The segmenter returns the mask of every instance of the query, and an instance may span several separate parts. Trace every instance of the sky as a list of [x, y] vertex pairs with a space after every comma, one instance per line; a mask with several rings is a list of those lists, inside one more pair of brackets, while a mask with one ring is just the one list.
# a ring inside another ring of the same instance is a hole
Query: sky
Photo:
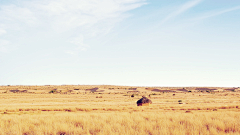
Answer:
[[171, 86], [176, 87], [181, 86], [189, 87], [193, 86], [202, 87], [240, 87], [240, 0], [173, 0], [169, 1], [163, 0], [49, 0], [0, 0], [0, 85], [118, 85], [141, 86]]

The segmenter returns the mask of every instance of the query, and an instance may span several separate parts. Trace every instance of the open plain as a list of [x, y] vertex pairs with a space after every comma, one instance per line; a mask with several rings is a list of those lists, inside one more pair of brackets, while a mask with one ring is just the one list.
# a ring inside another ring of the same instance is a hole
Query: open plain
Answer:
[[[88, 85], [62, 85], [58, 86], [54, 85], [36, 86], [12, 86], [0, 86], [0, 135], [10, 134], [15, 135], [33, 135], [37, 134], [54, 135], [104, 134], [124, 134], [128, 135], [141, 134], [157, 135], [155, 134], [168, 135], [170, 134], [175, 135], [196, 134], [200, 135], [225, 134], [240, 134], [240, 88], [224, 88], [216, 87], [212, 88], [200, 87], [202, 88], [194, 87], [139, 87], [102, 85], [98, 86]], [[136, 102], [143, 96], [148, 97], [153, 103], [148, 106], [137, 106]]]

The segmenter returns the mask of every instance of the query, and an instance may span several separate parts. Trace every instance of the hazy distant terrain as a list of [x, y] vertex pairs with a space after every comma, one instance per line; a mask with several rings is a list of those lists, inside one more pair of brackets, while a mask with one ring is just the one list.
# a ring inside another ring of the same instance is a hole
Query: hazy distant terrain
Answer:
[[24, 85], [14, 86], [9, 85], [7, 86], [0, 86], [0, 92], [5, 93], [50, 93], [48, 92], [55, 93], [65, 94], [68, 93], [74, 94], [81, 93], [110, 93], [117, 93], [115, 92], [122, 93], [132, 93], [146, 93], [150, 94], [155, 92], [178, 92], [176, 93], [183, 92], [216, 92], [231, 91], [235, 92], [240, 91], [240, 87], [147, 87], [141, 86], [143, 87], [133, 86], [124, 86], [104, 85], [54, 85], [34, 86], [22, 86]]

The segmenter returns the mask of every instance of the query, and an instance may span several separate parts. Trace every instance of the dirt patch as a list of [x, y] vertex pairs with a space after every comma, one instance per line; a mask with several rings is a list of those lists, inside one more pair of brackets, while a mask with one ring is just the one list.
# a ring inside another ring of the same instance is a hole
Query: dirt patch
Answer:
[[157, 92], [175, 92], [177, 91], [169, 90], [162, 90], [158, 89], [154, 89], [150, 91]]
[[95, 87], [97, 88], [88, 89], [84, 90], [87, 91], [96, 92], [99, 88]]

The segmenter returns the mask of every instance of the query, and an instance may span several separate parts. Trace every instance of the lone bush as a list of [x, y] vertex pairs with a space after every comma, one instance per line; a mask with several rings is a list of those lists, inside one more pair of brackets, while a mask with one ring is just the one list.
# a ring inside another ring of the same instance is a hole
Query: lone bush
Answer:
[[52, 90], [48, 93], [56, 93], [56, 90]]

